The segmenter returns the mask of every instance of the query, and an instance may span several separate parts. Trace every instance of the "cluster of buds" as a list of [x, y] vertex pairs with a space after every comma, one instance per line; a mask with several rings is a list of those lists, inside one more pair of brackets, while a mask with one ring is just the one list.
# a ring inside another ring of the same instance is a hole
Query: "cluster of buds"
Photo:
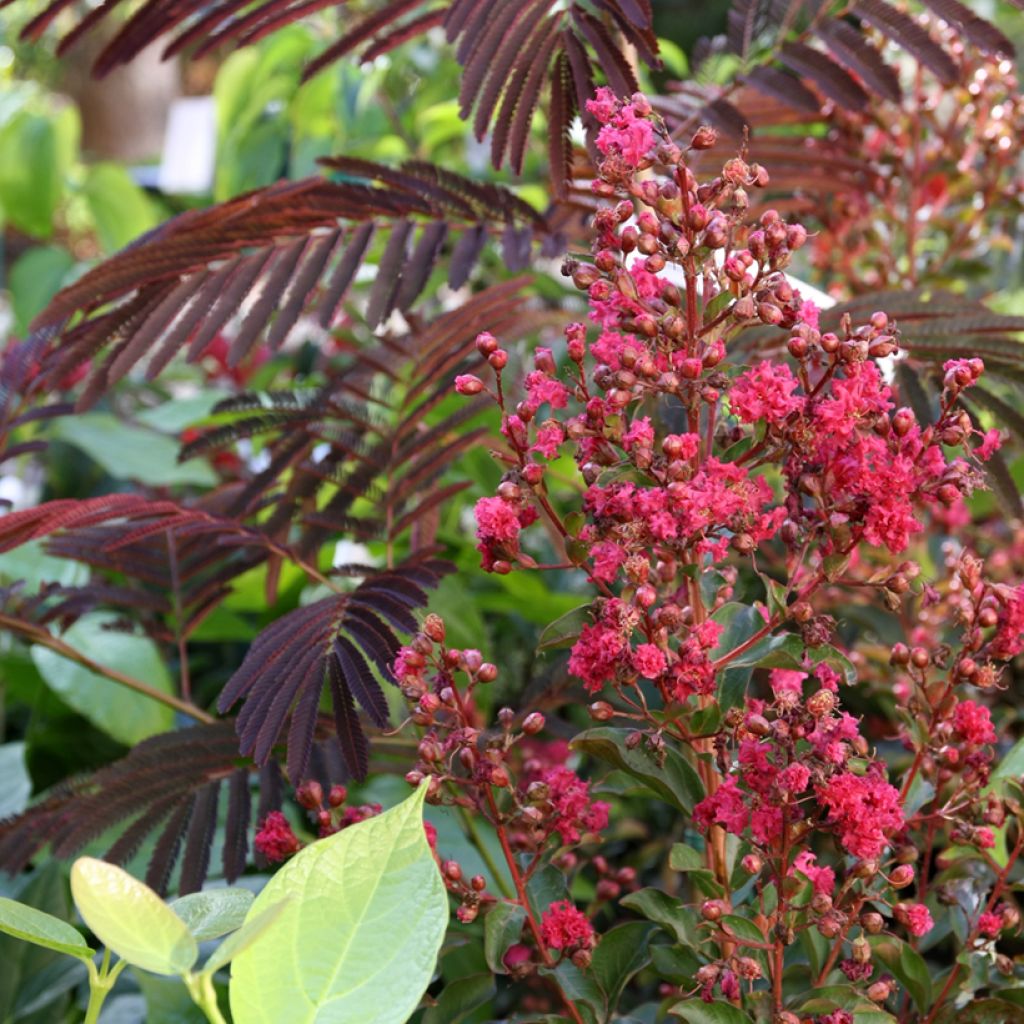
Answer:
[[[325, 797], [321, 784], [315, 780], [309, 780], [298, 787], [295, 792], [296, 803], [307, 812], [311, 824], [315, 826], [318, 838], [324, 838], [381, 813], [382, 804], [370, 804], [345, 806], [348, 794], [344, 785], [332, 785]], [[255, 836], [255, 850], [269, 863], [277, 863], [286, 859], [304, 847], [305, 843], [297, 836], [288, 820], [281, 811], [272, 811], [264, 818]]]

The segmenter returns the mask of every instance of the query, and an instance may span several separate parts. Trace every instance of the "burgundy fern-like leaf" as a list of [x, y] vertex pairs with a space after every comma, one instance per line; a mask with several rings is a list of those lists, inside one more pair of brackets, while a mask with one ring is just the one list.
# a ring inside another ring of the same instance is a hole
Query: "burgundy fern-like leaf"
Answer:
[[237, 721], [242, 753], [266, 764], [290, 717], [290, 767], [301, 776], [307, 763], [314, 716], [323, 690], [329, 683], [342, 752], [349, 767], [359, 777], [364, 777], [366, 741], [354, 709], [353, 695], [370, 718], [380, 728], [388, 723], [387, 703], [368, 662], [372, 662], [382, 677], [391, 681], [390, 666], [399, 645], [391, 626], [410, 633], [417, 627], [411, 609], [422, 607], [428, 598], [423, 586], [434, 587], [448, 568], [442, 563], [424, 560], [370, 577], [350, 593], [340, 594], [300, 608], [279, 619], [256, 638], [238, 670], [227, 683], [217, 705], [226, 713], [242, 698], [245, 702]]
[[801, 43], [792, 42], [783, 44], [780, 51], [780, 58], [785, 64], [814, 83], [824, 95], [845, 108], [857, 111], [863, 110], [868, 102], [868, 94], [841, 66], [821, 52]]
[[960, 31], [966, 39], [983, 52], [991, 55], [1010, 58], [1015, 57], [1015, 46], [999, 28], [980, 16], [959, 0], [922, 0], [923, 3], [942, 19]]
[[817, 35], [828, 47], [836, 58], [862, 79], [866, 85], [884, 98], [893, 102], [899, 102], [902, 94], [896, 69], [885, 63], [880, 53], [854, 28], [847, 22], [837, 19], [823, 21], [817, 28]]
[[[32, 326], [42, 351], [42, 380], [52, 385], [89, 359], [96, 365], [77, 406], [87, 407], [139, 362], [148, 359], [147, 374], [151, 379], [184, 347], [190, 360], [198, 359], [237, 312], [245, 315], [230, 331], [229, 365], [237, 365], [260, 340], [272, 348], [280, 346], [308, 310], [327, 328], [363, 260], [368, 256], [371, 235], [389, 231], [366, 312], [372, 327], [398, 308], [408, 311], [422, 292], [448, 238], [455, 240], [451, 283], [462, 284], [489, 234], [529, 250], [533, 240], [546, 238], [547, 224], [532, 208], [501, 186], [477, 183], [446, 170], [416, 161], [395, 170], [365, 161], [337, 160], [326, 165], [350, 178], [342, 183], [316, 179], [278, 184], [211, 208], [181, 214], [98, 266], [59, 293]], [[105, 358], [101, 350], [113, 339]]]
[[930, 69], [943, 84], [952, 84], [956, 78], [957, 71], [955, 62], [941, 45], [931, 38], [927, 31], [911, 17], [884, 0], [857, 0], [853, 5], [853, 13], [868, 23], [905, 50]]

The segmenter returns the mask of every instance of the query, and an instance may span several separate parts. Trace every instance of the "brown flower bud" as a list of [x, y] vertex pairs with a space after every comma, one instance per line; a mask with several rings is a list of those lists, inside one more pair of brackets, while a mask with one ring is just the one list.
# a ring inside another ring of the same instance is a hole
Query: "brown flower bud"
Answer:
[[716, 922], [726, 913], [727, 907], [725, 903], [721, 900], [708, 899], [701, 905], [701, 915], [706, 921]]
[[861, 914], [860, 921], [861, 927], [869, 934], [879, 934], [883, 930], [885, 923], [884, 919], [881, 914], [872, 911]]

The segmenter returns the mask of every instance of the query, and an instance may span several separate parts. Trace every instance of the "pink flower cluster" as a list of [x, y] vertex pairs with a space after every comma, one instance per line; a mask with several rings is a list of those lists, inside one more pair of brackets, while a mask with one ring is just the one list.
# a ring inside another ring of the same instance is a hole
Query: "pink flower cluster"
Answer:
[[544, 912], [541, 921], [541, 935], [546, 946], [560, 951], [568, 951], [588, 949], [592, 948], [596, 942], [593, 928], [587, 916], [567, 900], [552, 903]]
[[547, 798], [552, 808], [550, 822], [553, 828], [559, 835], [563, 843], [574, 844], [579, 842], [583, 833], [598, 833], [608, 826], [609, 803], [601, 801], [591, 801], [589, 795], [589, 783], [581, 779], [569, 768], [562, 766], [545, 771], [540, 779], [548, 788]]
[[861, 775], [845, 772], [831, 778], [816, 789], [818, 800], [829, 813], [829, 822], [836, 831], [843, 847], [856, 857], [868, 859], [878, 857], [891, 841], [893, 835], [901, 830], [905, 824], [899, 791], [885, 780], [879, 771]]
[[620, 103], [610, 89], [603, 87], [597, 90], [596, 98], [586, 102], [586, 109], [602, 126], [597, 137], [597, 146], [604, 155], [618, 155], [629, 167], [636, 168], [649, 154], [655, 140], [654, 132], [649, 117], [651, 110], [649, 102], [640, 94], [636, 94], [631, 103]]

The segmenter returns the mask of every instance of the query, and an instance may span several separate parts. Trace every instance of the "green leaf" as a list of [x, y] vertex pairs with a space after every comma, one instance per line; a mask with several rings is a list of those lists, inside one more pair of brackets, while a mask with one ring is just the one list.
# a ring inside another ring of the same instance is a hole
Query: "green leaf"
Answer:
[[31, 320], [42, 311], [63, 284], [75, 263], [74, 259], [66, 249], [56, 246], [38, 246], [30, 249], [17, 259], [11, 267], [8, 282], [14, 316], [14, 331], [21, 337], [27, 334]]
[[691, 998], [682, 1001], [669, 1008], [668, 1013], [681, 1017], [690, 1024], [752, 1024], [750, 1016], [727, 1002], [717, 1001], [706, 1003], [699, 998]]
[[607, 727], [599, 727], [583, 732], [572, 741], [572, 747], [613, 766], [642, 782], [654, 793], [666, 802], [679, 808], [688, 814], [704, 796], [704, 788], [696, 771], [677, 750], [668, 747], [661, 765], [643, 742], [631, 750], [625, 742], [630, 730]]
[[268, 929], [284, 910], [289, 901], [285, 899], [268, 907], [245, 922], [239, 929], [227, 937], [209, 957], [203, 968], [203, 973], [212, 975], [247, 949]]
[[669, 863], [670, 870], [687, 873], [692, 881], [704, 895], [717, 898], [724, 894], [721, 884], [716, 880], [712, 871], [708, 869], [701, 854], [691, 847], [678, 843], [673, 845], [670, 852]]
[[641, 922], [630, 922], [615, 927], [603, 934], [593, 954], [589, 972], [604, 994], [604, 1004], [606, 1011], [614, 1011], [622, 991], [633, 976], [650, 962], [649, 945], [655, 929], [649, 924]]
[[[38, 645], [31, 648], [32, 660], [49, 688], [71, 707], [113, 738], [127, 745], [132, 745], [171, 728], [174, 722], [174, 710], [145, 695], [131, 690], [47, 648]], [[83, 615], [61, 636], [68, 644], [97, 663], [133, 677], [165, 693], [173, 693], [173, 683], [159, 650], [149, 638], [102, 628], [115, 620], [113, 616], [105, 613]]]
[[1024, 1024], [1024, 1008], [1002, 999], [992, 998], [974, 999], [966, 1006], [957, 1008], [950, 1002], [937, 1019], [937, 1024]]
[[931, 1005], [932, 992], [931, 977], [924, 959], [908, 944], [895, 938], [878, 936], [869, 939], [874, 954], [904, 986], [919, 1010], [924, 1011]]
[[455, 980], [446, 985], [436, 1003], [427, 1010], [422, 1017], [421, 1024], [459, 1024], [474, 1011], [485, 1004], [494, 996], [496, 989], [493, 975], [489, 973], [473, 975]]
[[250, 911], [250, 919], [284, 898], [291, 898], [278, 920], [234, 961], [230, 994], [234, 1024], [307, 1024], [347, 1020], [370, 1024], [403, 1024], [416, 1007], [431, 978], [449, 918], [448, 898], [423, 828], [424, 786], [398, 806], [307, 847], [280, 869], [257, 898]]
[[591, 605], [589, 602], [566, 613], [545, 627], [539, 638], [536, 649], [539, 652], [554, 650], [571, 646], [579, 636], [582, 630], [591, 620], [590, 611]]
[[523, 927], [526, 917], [525, 912], [521, 906], [509, 903], [500, 902], [487, 912], [484, 921], [484, 949], [487, 965], [494, 974], [508, 974], [503, 961], [509, 948], [520, 941]]
[[1024, 775], [1024, 738], [1021, 738], [1004, 756], [991, 774], [991, 781], [993, 782], [1004, 779], [1020, 780]]
[[146, 1002], [144, 1024], [208, 1024], [208, 1019], [203, 1012], [193, 1001], [181, 979], [155, 975], [133, 968], [133, 975]]
[[153, 202], [133, 180], [123, 166], [113, 163], [100, 163], [89, 166], [83, 189], [83, 193], [103, 248], [109, 253], [121, 249], [138, 236], [152, 229], [159, 221], [159, 213]]
[[175, 900], [168, 905], [186, 924], [197, 942], [217, 938], [240, 928], [255, 898], [251, 891], [241, 888], [218, 888], [190, 894]]
[[89, 857], [76, 860], [71, 872], [71, 886], [74, 902], [87, 926], [107, 948], [131, 964], [157, 974], [181, 974], [190, 970], [198, 957], [198, 947], [185, 922], [151, 889], [117, 866]]
[[0, 744], [0, 820], [19, 813], [25, 808], [31, 795], [32, 785], [25, 763], [26, 744], [22, 741]]
[[94, 952], [87, 944], [84, 937], [72, 926], [54, 916], [8, 898], [0, 897], [0, 931], [21, 940], [84, 960], [90, 960]]
[[109, 413], [92, 412], [56, 420], [48, 428], [49, 436], [71, 445], [91, 458], [110, 476], [119, 480], [131, 480], [152, 486], [192, 485], [210, 487], [217, 483], [217, 475], [207, 463], [200, 459], [191, 459], [182, 463], [178, 462], [179, 444], [171, 437], [124, 423]]
[[62, 171], [59, 165], [57, 126], [54, 118], [23, 109], [0, 127], [0, 206], [3, 216], [8, 222], [27, 234], [39, 238], [49, 238], [53, 232], [54, 216], [63, 190]]
[[604, 996], [589, 971], [584, 972], [578, 968], [569, 960], [562, 960], [554, 970], [542, 968], [540, 974], [554, 974], [557, 979], [559, 987], [580, 1013], [585, 1024], [596, 1024], [604, 1009]]
[[652, 888], [646, 888], [627, 895], [620, 900], [621, 905], [660, 925], [673, 936], [678, 943], [685, 946], [695, 946], [699, 944], [694, 913], [683, 904], [679, 899], [671, 897], [660, 890]]
[[[0, 932], [0, 1021], [25, 1019], [27, 1024], [49, 1024], [54, 1020], [64, 1020], [63, 1010], [67, 1005], [66, 994], [68, 983], [79, 984], [83, 981], [86, 969], [83, 961]], [[0, 878], [5, 893], [19, 902], [66, 922], [71, 913], [67, 882], [59, 864], [51, 858], [43, 868], [11, 880]]]

